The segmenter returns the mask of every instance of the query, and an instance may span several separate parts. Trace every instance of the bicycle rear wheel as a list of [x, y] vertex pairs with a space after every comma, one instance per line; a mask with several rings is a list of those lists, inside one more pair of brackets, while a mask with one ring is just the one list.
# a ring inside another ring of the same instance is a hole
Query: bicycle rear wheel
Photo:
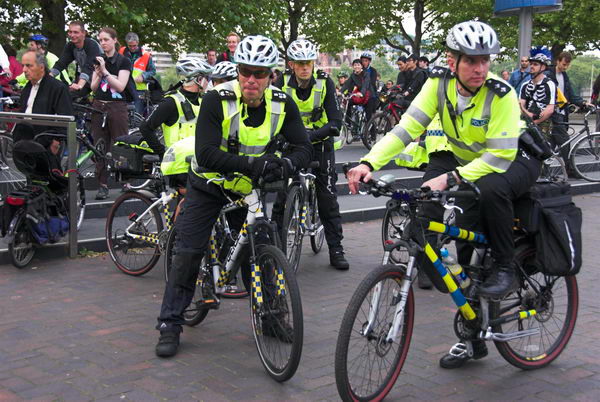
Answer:
[[[205, 286], [209, 286], [206, 279], [211, 280], [201, 269], [196, 285], [194, 295], [190, 304], [183, 314], [185, 324], [191, 327], [200, 324], [206, 317], [210, 309], [201, 307], [200, 300]], [[175, 253], [174, 249], [176, 241], [176, 231], [174, 227], [169, 233], [165, 248], [164, 257], [164, 266], [165, 282], [168, 282], [170, 271], [172, 267], [172, 259]], [[203, 257], [201, 264], [201, 268], [205, 265], [205, 260]]]
[[302, 200], [302, 194], [299, 186], [293, 185], [288, 191], [283, 219], [281, 236], [283, 245], [283, 250], [286, 254], [290, 267], [297, 272], [301, 255], [303, 238], [302, 227], [301, 228], [302, 212], [306, 216], [306, 211], [301, 211], [303, 205]]
[[[397, 338], [391, 344], [385, 340], [395, 318], [396, 305], [402, 300], [400, 290], [406, 274], [396, 265], [382, 265], [369, 273], [361, 283], [353, 295], [344, 315], [338, 336], [335, 357], [335, 373], [338, 392], [343, 401], [360, 401], [381, 400], [388, 394], [398, 377], [407, 356], [413, 329], [414, 313], [414, 301], [412, 289], [408, 291], [402, 324]], [[372, 307], [377, 309], [370, 330], [365, 335]]]
[[[517, 291], [506, 296], [502, 301], [494, 303], [490, 306], [492, 317], [504, 316], [523, 311], [534, 309], [539, 313], [533, 316], [499, 325], [492, 328], [494, 332], [500, 332], [507, 333], [531, 329], [538, 329], [540, 334], [505, 342], [495, 342], [495, 346], [505, 360], [516, 367], [527, 370], [545, 367], [557, 358], [565, 348], [574, 330], [578, 311], [578, 288], [575, 276], [563, 277], [555, 277], [536, 272], [535, 261], [536, 248], [525, 244], [516, 250], [516, 260], [525, 272], [532, 272], [528, 277], [532, 284], [525, 281]], [[534, 291], [534, 286], [540, 289], [539, 293]]]
[[35, 254], [35, 247], [32, 236], [30, 232], [24, 209], [14, 217], [14, 226], [13, 239], [8, 245], [8, 249], [11, 262], [16, 268], [22, 269], [30, 263]]
[[[268, 374], [277, 381], [282, 382], [287, 380], [294, 375], [298, 367], [301, 357], [303, 341], [303, 318], [300, 294], [294, 272], [290, 268], [286, 258], [281, 250], [271, 245], [258, 245], [255, 268], [259, 272], [253, 273], [253, 277], [257, 274], [261, 282], [253, 278], [250, 301], [252, 328], [259, 357]], [[260, 289], [256, 284], [260, 282]]]
[[[161, 252], [159, 243], [163, 230], [163, 224], [161, 216], [157, 208], [153, 208], [141, 219], [137, 223], [133, 223], [154, 203], [148, 197], [138, 192], [129, 191], [123, 194], [115, 201], [108, 213], [105, 233], [109, 253], [117, 268], [127, 275], [139, 276], [149, 272], [159, 260]], [[141, 237], [136, 238], [132, 237], [132, 233]], [[129, 234], [125, 231], [130, 225]]]
[[[401, 238], [404, 228], [405, 223], [408, 218], [401, 209], [386, 209], [382, 224], [382, 241], [384, 245], [389, 241], [393, 242]], [[408, 249], [402, 248], [398, 248], [390, 251], [390, 262], [397, 264], [407, 264], [409, 259]]]
[[600, 182], [600, 133], [595, 133], [581, 138], [572, 146], [570, 157], [570, 161], [577, 174], [587, 181], [596, 182]]

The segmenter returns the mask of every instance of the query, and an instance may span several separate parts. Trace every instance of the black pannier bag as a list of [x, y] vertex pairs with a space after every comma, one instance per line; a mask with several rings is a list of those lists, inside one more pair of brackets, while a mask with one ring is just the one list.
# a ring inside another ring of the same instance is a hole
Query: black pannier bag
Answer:
[[154, 153], [148, 146], [147, 143], [143, 140], [142, 135], [138, 133], [125, 136], [118, 137], [112, 148], [113, 169], [125, 178], [130, 177], [137, 177], [146, 175], [150, 173], [151, 166], [143, 162], [143, 156]]
[[582, 260], [582, 237], [581, 233], [582, 221], [582, 212], [572, 201], [569, 184], [561, 182], [541, 182], [535, 184], [528, 194], [515, 202], [515, 215], [519, 226], [525, 230], [533, 237], [536, 248], [536, 264], [540, 272], [554, 276], [567, 276], [577, 274], [581, 268]]

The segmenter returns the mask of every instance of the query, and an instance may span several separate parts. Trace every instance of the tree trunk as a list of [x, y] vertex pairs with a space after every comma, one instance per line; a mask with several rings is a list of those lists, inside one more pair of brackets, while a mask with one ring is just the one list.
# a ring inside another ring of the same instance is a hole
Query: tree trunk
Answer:
[[64, 47], [67, 37], [65, 29], [65, 11], [67, 4], [67, 0], [39, 0], [42, 18], [42, 31], [49, 40], [49, 46], [48, 50], [60, 57]]

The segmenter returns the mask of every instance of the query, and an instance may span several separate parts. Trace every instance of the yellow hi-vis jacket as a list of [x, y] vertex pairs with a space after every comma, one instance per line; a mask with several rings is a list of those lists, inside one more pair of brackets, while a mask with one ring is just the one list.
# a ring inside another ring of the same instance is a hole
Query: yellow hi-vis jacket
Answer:
[[448, 69], [437, 67], [432, 70], [429, 78], [402, 118], [399, 124], [374, 146], [371, 151], [360, 161], [367, 161], [376, 171], [385, 165], [425, 130], [436, 115], [440, 116], [442, 127], [454, 156], [461, 166], [457, 168], [461, 176], [472, 182], [492, 172], [503, 173], [509, 168], [517, 153], [519, 134], [520, 109], [515, 90], [490, 72], [485, 83], [471, 100], [470, 105], [460, 114], [456, 116], [456, 130], [452, 122], [446, 102], [446, 94], [455, 112], [457, 107], [457, 80]]

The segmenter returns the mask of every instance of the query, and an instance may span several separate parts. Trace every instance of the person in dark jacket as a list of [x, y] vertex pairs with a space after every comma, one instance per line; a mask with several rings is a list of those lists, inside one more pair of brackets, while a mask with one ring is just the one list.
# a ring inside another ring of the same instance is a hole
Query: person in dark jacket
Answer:
[[[359, 59], [355, 59], [352, 63], [353, 72], [345, 82], [340, 91], [342, 94], [351, 93], [351, 97], [350, 100], [351, 104], [355, 104], [366, 105], [371, 95], [371, 90], [370, 75], [365, 72]], [[347, 124], [350, 124], [350, 115], [348, 112], [344, 118]], [[349, 112], [350, 108], [347, 109]]]
[[228, 61], [233, 62], [233, 56], [237, 47], [237, 46], [240, 41], [239, 35], [234, 32], [230, 32], [226, 37], [227, 45], [227, 50], [219, 54], [217, 58], [217, 62]]
[[[555, 145], [560, 145], [569, 139], [568, 128], [568, 117], [569, 113], [568, 104], [574, 104], [580, 107], [585, 106], [585, 101], [579, 95], [575, 94], [567, 74], [568, 69], [572, 60], [572, 55], [568, 52], [561, 52], [556, 61], [556, 65], [547, 70], [546, 74], [554, 83], [567, 100], [567, 103], [561, 108], [556, 108], [555, 112], [552, 118], [553, 125], [552, 132], [552, 139]], [[568, 145], [560, 149], [560, 154], [564, 161], [568, 160], [570, 149]], [[577, 177], [571, 166], [567, 163], [567, 170], [569, 177]]]
[[360, 57], [360, 61], [363, 67], [365, 74], [369, 76], [369, 85], [368, 89], [369, 93], [368, 100], [366, 103], [365, 108], [366, 121], [369, 121], [371, 116], [377, 107], [378, 103], [377, 90], [378, 73], [376, 69], [371, 66], [372, 56], [371, 52], [364, 52]]
[[[599, 74], [596, 79], [593, 85], [592, 93], [592, 97], [591, 99], [593, 104], [598, 105], [600, 103], [598, 99], [600, 92], [600, 74]], [[600, 131], [600, 108], [597, 112], [596, 121], [596, 131]]]
[[[20, 102], [22, 113], [67, 115], [71, 116], [74, 114], [67, 86], [59, 80], [52, 79], [48, 73], [47, 63], [45, 55], [34, 51], [28, 50], [22, 56], [22, 60], [23, 70], [28, 81], [21, 93]], [[35, 125], [32, 130], [16, 130], [14, 142], [24, 139], [32, 140], [35, 135], [45, 131], [65, 132], [65, 128]]]
[[396, 84], [399, 88], [403, 88], [405, 84], [406, 78], [406, 73], [405, 75], [406, 67], [406, 62], [407, 60], [405, 56], [399, 56], [397, 60], [397, 64], [399, 71], [398, 76], [397, 74]]
[[98, 42], [88, 37], [83, 23], [79, 21], [74, 21], [69, 24], [68, 31], [68, 35], [70, 40], [65, 46], [62, 53], [50, 72], [51, 76], [57, 76], [74, 61], [76, 62], [76, 74], [74, 83], [69, 87], [75, 97], [85, 96], [91, 91], [90, 86], [92, 75], [94, 69], [93, 62], [102, 52]]

